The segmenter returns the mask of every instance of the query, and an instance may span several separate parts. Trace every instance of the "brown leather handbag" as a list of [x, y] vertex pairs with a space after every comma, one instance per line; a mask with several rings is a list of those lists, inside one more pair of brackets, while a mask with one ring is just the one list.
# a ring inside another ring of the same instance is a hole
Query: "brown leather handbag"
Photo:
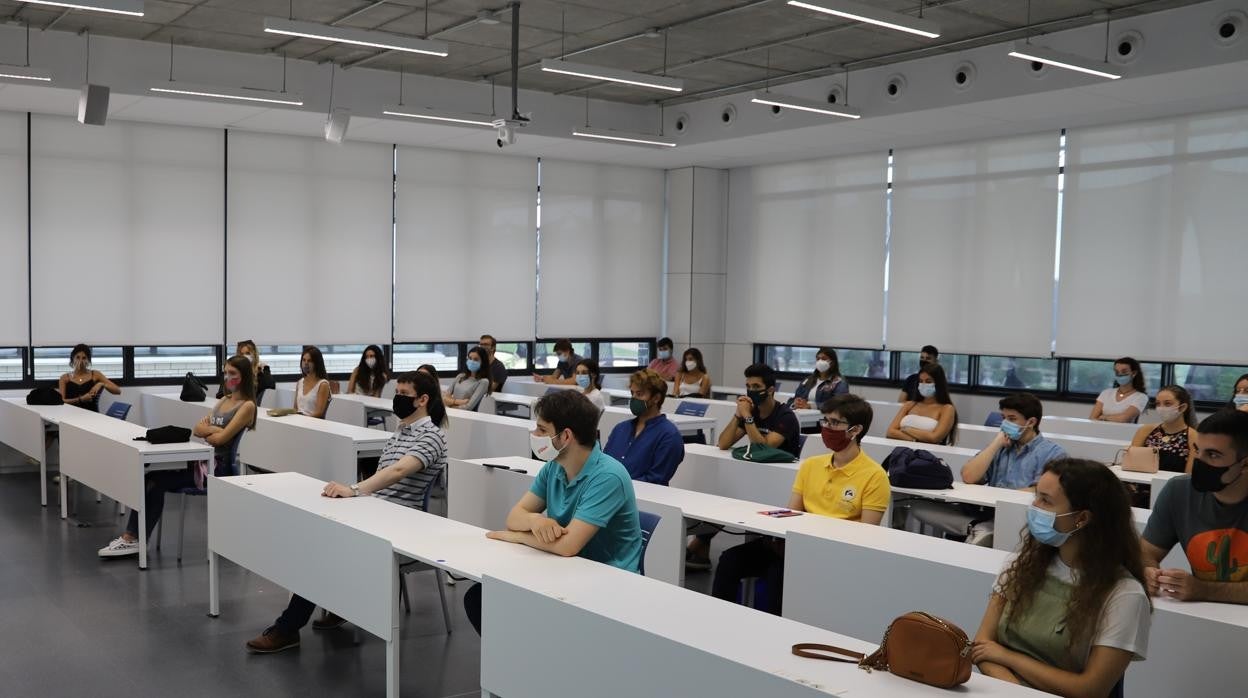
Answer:
[[[887, 629], [880, 647], [869, 656], [832, 646], [812, 643], [801, 643], [792, 646], [793, 654], [809, 658], [846, 662], [855, 662], [864, 670], [886, 670], [898, 676], [941, 688], [953, 688], [969, 680], [972, 667], [970, 653], [972, 644], [965, 632], [953, 623], [924, 612], [914, 611], [896, 618]], [[841, 659], [830, 654], [840, 654], [853, 659]]]

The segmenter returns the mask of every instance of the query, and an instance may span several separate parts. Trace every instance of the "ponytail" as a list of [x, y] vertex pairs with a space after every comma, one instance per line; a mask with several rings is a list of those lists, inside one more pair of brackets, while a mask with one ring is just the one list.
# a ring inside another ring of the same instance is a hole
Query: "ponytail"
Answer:
[[404, 378], [411, 377], [418, 397], [423, 395], [428, 397], [427, 409], [429, 416], [434, 423], [445, 429], [447, 425], [447, 415], [441, 392], [441, 387], [437, 379], [425, 372], [417, 371], [405, 375]]

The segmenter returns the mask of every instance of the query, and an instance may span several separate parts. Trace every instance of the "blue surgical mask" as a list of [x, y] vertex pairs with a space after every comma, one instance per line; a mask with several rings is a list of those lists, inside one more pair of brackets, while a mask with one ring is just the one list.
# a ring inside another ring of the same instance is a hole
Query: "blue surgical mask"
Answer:
[[591, 382], [591, 376], [588, 374], [577, 374], [575, 377], [576, 383], [581, 389], [586, 389], [590, 386]]
[[1115, 375], [1114, 379], [1115, 383], [1119, 386], [1124, 386], [1130, 384], [1132, 381], [1132, 377], [1131, 373], [1126, 375]]
[[1028, 529], [1032, 537], [1042, 544], [1059, 547], [1069, 539], [1073, 532], [1060, 532], [1055, 529], [1055, 522], [1057, 517], [1073, 515], [1078, 512], [1069, 512], [1065, 514], [1058, 515], [1051, 511], [1041, 509], [1033, 504], [1028, 507], [1027, 518]]
[[1025, 427], [1016, 424], [1007, 420], [1001, 423], [1000, 428], [1010, 440], [1017, 441], [1022, 435], [1025, 429]]
[[1248, 405], [1248, 394], [1242, 393], [1238, 393], [1233, 396], [1233, 401], [1235, 405], [1239, 406]]
[[477, 360], [470, 359], [466, 361], [466, 367], [470, 373], [475, 373], [480, 370], [481, 366], [481, 362]]
[[919, 383], [917, 389], [920, 396], [924, 398], [933, 397], [936, 393], [936, 387], [934, 383]]
[[665, 361], [671, 359], [672, 354], [671, 350], [658, 350], [658, 358]]

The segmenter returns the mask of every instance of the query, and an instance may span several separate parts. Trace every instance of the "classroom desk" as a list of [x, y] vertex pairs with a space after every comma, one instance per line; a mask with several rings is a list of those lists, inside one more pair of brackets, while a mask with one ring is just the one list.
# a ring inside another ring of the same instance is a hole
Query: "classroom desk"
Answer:
[[320, 496], [325, 482], [297, 473], [270, 474], [215, 478], [209, 481], [208, 521], [210, 617], [220, 615], [219, 557], [224, 557], [332, 611], [384, 641], [387, 646], [386, 694], [392, 698], [399, 695], [400, 621], [398, 554], [478, 581], [486, 570], [517, 564], [536, 564], [557, 570], [569, 560], [518, 545], [488, 540], [484, 530], [373, 497], [331, 499]]
[[1160, 471], [1156, 473], [1145, 473], [1129, 471], [1124, 471], [1121, 466], [1115, 465], [1109, 467], [1123, 482], [1141, 485], [1146, 485], [1150, 487], [1150, 508], [1155, 505], [1158, 496], [1165, 485], [1170, 479], [1183, 474], [1178, 472]]
[[[791, 654], [792, 644], [815, 641], [869, 654], [884, 627], [857, 636], [873, 638], [871, 642], [816, 628], [609, 567], [578, 565], [555, 575], [536, 566], [513, 566], [500, 575], [488, 574], [483, 581], [483, 615], [488, 628], [482, 639], [481, 674], [482, 695], [510, 698], [593, 695], [599, 698], [634, 698], [638, 696], [766, 696], [776, 698], [807, 698], [834, 696], [845, 698], [935, 698], [951, 692], [907, 680], [885, 672], [859, 670], [854, 664], [807, 659]], [[956, 694], [975, 698], [1039, 696], [1034, 690], [975, 674]], [[558, 671], [534, 671], [534, 667], [550, 665], [550, 647], [558, 647]]]
[[1045, 433], [1050, 432], [1075, 436], [1086, 436], [1117, 441], [1130, 442], [1142, 423], [1149, 423], [1149, 419], [1143, 419], [1141, 423], [1124, 423], [1101, 421], [1096, 421], [1084, 418], [1067, 417], [1046, 415], [1042, 421], [1041, 427]]
[[509, 378], [506, 384], [509, 393], [529, 395], [535, 397], [540, 397], [546, 394], [550, 389], [579, 389], [579, 386], [572, 384], [551, 384], [534, 382], [531, 377], [523, 376]]
[[[1007, 561], [1008, 552], [878, 528], [844, 523], [838, 536], [807, 535], [795, 530], [786, 535], [784, 616], [855, 636], [878, 634], [894, 617], [919, 608], [956, 623], [972, 635], [978, 627], [994, 580]], [[1156, 598], [1146, 662], [1133, 663], [1126, 674], [1126, 695], [1132, 698], [1171, 698], [1188, 695], [1231, 696], [1248, 680], [1248, 666], [1237, 657], [1248, 640], [1248, 605], [1179, 602]], [[835, 579], [837, 588], [853, 590], [851, 603], [829, 603], [828, 579]]]
[[[1041, 425], [1042, 434], [1045, 438], [1061, 446], [1066, 452], [1068, 456], [1088, 459], [1108, 464], [1113, 463], [1119, 451], [1129, 446], [1129, 437], [1122, 440], [1115, 440], [1086, 436], [1080, 436], [1051, 432], [1046, 419]], [[1000, 428], [969, 424], [958, 424], [958, 445], [982, 451], [1000, 432]]]
[[[355, 482], [358, 477], [357, 459], [363, 457], [379, 455], [390, 437], [388, 432], [295, 414], [278, 417], [269, 416], [265, 408], [257, 410], [257, 428], [245, 432], [239, 447], [239, 459], [242, 464], [273, 472], [300, 472], [312, 477], [340, 482]], [[216, 401], [182, 402], [176, 394], [144, 394], [144, 411], [149, 423], [154, 425], [169, 424], [191, 427], [211, 411]]]
[[[510, 406], [523, 407], [531, 414], [532, 406], [539, 398], [528, 394], [508, 393], [494, 393], [483, 398], [478, 413], [497, 414], [500, 406]], [[701, 417], [668, 413], [668, 418], [682, 434], [688, 435], [706, 432], [707, 442], [714, 443], [716, 436], [716, 421], [709, 416]], [[610, 406], [605, 408], [600, 418], [598, 430], [603, 443], [617, 424], [634, 418], [631, 411], [626, 408]]]
[[[493, 454], [527, 456], [531, 454], [529, 438], [530, 426], [528, 421], [481, 411], [475, 412], [449, 407], [446, 411], [448, 416], [448, 458], [478, 458]], [[363, 420], [365, 408], [389, 411], [393, 408], [391, 400], [355, 395], [340, 395], [331, 403], [330, 412], [334, 411], [336, 401], [344, 412], [350, 407], [358, 411], [353, 413]]]
[[[661, 410], [668, 415], [676, 413], [682, 403], [705, 406], [705, 416], [712, 419], [717, 425], [727, 425], [729, 421], [735, 418], [737, 404], [733, 401], [687, 397], [681, 398], [667, 397]], [[794, 411], [802, 428], [807, 428], [816, 426], [822, 415], [815, 409], [802, 409]]]
[[147, 542], [145, 502], [145, 474], [162, 466], [171, 469], [183, 469], [188, 461], [212, 460], [214, 448], [199, 441], [165, 444], [151, 444], [133, 439], [145, 435], [147, 430], [136, 424], [75, 408], [83, 414], [64, 414], [59, 421], [61, 464], [60, 498], [62, 520], [68, 517], [68, 486], [71, 478], [135, 510], [138, 516], [139, 556], [139, 569], [147, 569]]
[[[747, 392], [744, 386], [728, 385], [712, 385], [711, 390], [711, 398], [731, 401], [735, 401], [739, 397], [746, 396]], [[777, 381], [777, 391], [774, 397], [779, 401], [784, 402], [795, 396], [793, 392], [783, 392], [778, 389], [784, 383], [793, 381]]]
[[87, 410], [70, 405], [45, 406], [41, 405], [27, 405], [24, 398], [2, 398], [0, 402], [0, 442], [37, 461], [40, 467], [40, 504], [47, 507], [47, 497], [48, 461], [46, 427], [58, 425], [63, 415]]
[[[1000, 501], [996, 508], [994, 540], [994, 548], [1008, 552], [1016, 549], [1019, 543], [1022, 531], [1026, 528], [1026, 512], [1030, 502], [1012, 501]], [[1181, 547], [1176, 545], [1161, 562], [1161, 568], [1181, 569], [1190, 571], [1190, 565]], [[1147, 509], [1133, 507], [1131, 511], [1134, 524], [1138, 533], [1142, 534], [1151, 512]]]

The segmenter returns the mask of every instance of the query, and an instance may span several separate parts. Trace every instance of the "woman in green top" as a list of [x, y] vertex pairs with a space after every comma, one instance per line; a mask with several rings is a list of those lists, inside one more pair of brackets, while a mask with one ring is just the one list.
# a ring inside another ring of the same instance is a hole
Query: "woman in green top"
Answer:
[[1145, 589], [1140, 544], [1131, 516], [1129, 497], [1119, 479], [1106, 466], [1092, 461], [1066, 458], [1048, 462], [1036, 486], [1036, 497], [1027, 514], [1027, 528], [1018, 551], [997, 579], [971, 654], [983, 674], [1068, 697], [1108, 697], [1124, 675], [1130, 661], [1144, 659], [1152, 608]]

